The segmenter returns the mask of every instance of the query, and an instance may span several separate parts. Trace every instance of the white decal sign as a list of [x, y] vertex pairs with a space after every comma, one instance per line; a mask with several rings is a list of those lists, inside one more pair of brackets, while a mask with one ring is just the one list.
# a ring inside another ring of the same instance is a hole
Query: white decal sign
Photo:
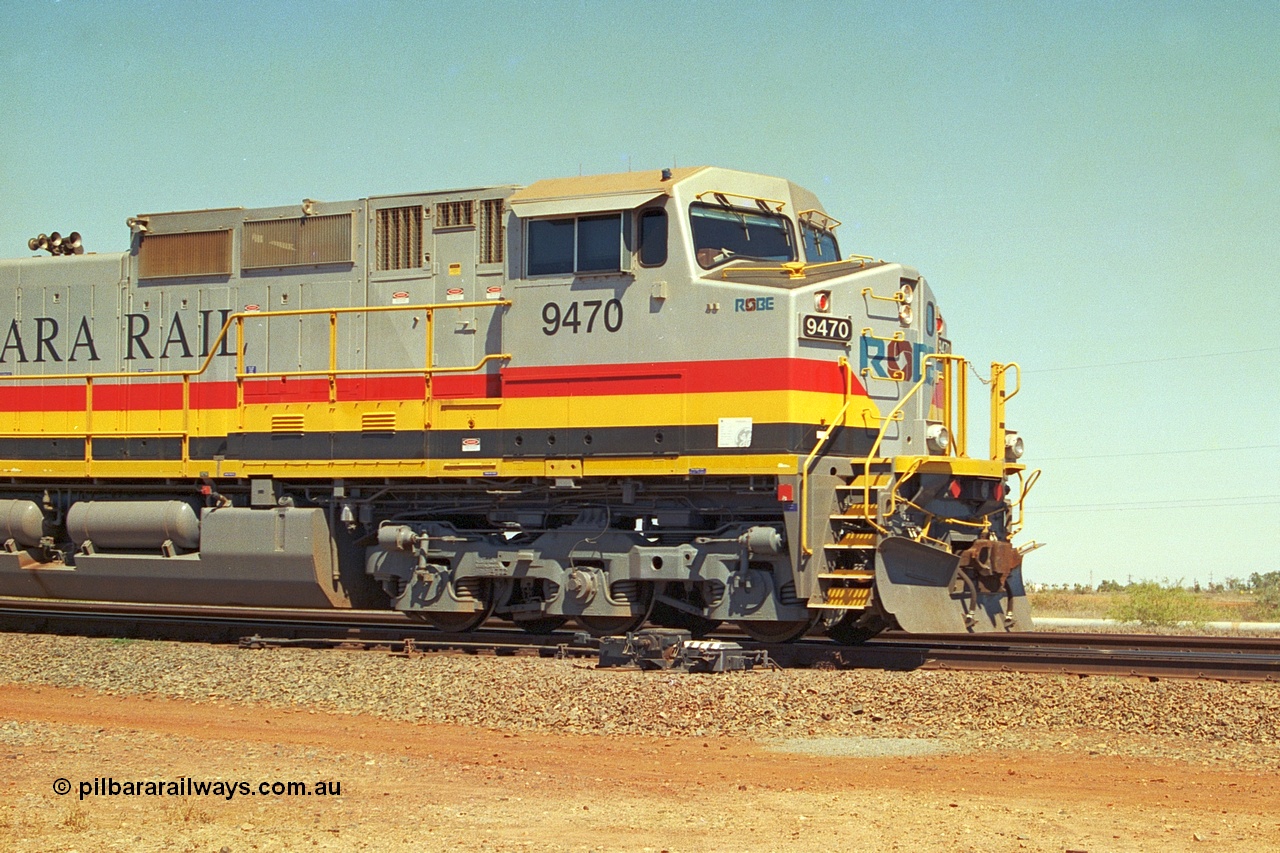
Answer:
[[718, 422], [718, 447], [725, 448], [744, 448], [751, 447], [753, 422], [751, 418], [720, 418]]

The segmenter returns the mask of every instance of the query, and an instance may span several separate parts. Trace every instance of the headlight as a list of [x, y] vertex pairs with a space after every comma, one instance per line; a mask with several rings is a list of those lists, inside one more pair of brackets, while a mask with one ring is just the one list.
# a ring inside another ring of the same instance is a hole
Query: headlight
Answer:
[[1022, 457], [1025, 449], [1023, 439], [1014, 432], [1007, 432], [1005, 439], [1005, 460], [1013, 463]]
[[900, 303], [898, 312], [900, 324], [904, 326], [910, 326], [913, 318], [913, 312], [911, 306], [905, 303]]
[[949, 452], [951, 438], [949, 432], [946, 427], [941, 424], [934, 423], [928, 426], [926, 432], [926, 440], [930, 450], [936, 454], [945, 454]]

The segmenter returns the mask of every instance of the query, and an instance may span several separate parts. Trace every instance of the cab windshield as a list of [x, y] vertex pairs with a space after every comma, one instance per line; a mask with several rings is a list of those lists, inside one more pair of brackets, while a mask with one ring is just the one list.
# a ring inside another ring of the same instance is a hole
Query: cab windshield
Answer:
[[783, 262], [796, 260], [795, 240], [790, 220], [779, 214], [694, 203], [690, 209], [690, 219], [696, 257], [701, 268], [709, 269], [734, 259], [770, 260]]
[[833, 231], [821, 228], [803, 221], [801, 230], [805, 249], [806, 260], [810, 263], [822, 263], [840, 260], [838, 244]]

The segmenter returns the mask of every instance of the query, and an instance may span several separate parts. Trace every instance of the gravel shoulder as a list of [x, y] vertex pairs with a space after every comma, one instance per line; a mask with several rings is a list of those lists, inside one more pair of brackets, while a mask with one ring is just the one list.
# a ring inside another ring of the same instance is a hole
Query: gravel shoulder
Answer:
[[[1147, 850], [1280, 848], [1280, 797], [1273, 780], [1280, 763], [1280, 685], [942, 672], [800, 671], [689, 675], [602, 671], [580, 661], [283, 649], [253, 651], [204, 645], [9, 634], [0, 657], [0, 843], [12, 850], [411, 850], [434, 849], [567, 850], [810, 850], [825, 846], [872, 850]], [[194, 780], [342, 782], [338, 796], [247, 794], [78, 795], [81, 782]], [[61, 776], [73, 792], [59, 797], [50, 786]]]

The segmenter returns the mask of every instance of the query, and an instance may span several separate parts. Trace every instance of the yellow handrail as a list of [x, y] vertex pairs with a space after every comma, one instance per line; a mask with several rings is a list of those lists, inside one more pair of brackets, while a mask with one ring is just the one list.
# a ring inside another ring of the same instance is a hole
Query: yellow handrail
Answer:
[[[869, 365], [860, 369], [860, 375], [866, 380], [877, 380], [897, 383], [906, 379], [905, 373], [900, 369], [888, 369], [888, 376], [879, 376], [874, 373]], [[871, 328], [862, 328], [860, 338], [868, 338], [888, 343], [905, 341], [905, 334], [901, 331], [895, 331], [891, 337], [876, 336]]]
[[861, 289], [861, 295], [873, 299], [893, 302], [901, 304], [907, 302], [907, 297], [901, 290], [895, 291], [892, 296], [881, 296], [875, 293], [871, 287], [865, 287]]
[[[860, 336], [861, 337], [888, 342], [894, 342], [906, 340], [905, 333], [900, 330], [893, 333], [890, 337], [876, 336], [871, 328], [862, 328]], [[883, 299], [885, 297], [874, 297]]]
[[473, 365], [458, 367], [434, 367], [427, 370], [419, 367], [409, 368], [356, 368], [285, 371], [260, 371], [252, 373], [237, 374], [238, 378], [271, 378], [317, 376], [383, 375], [414, 375], [467, 372], [476, 370], [493, 360], [509, 360], [512, 356], [509, 352], [485, 355], [480, 361]]
[[[439, 310], [510, 306], [511, 300], [484, 300], [478, 301], [382, 306], [359, 306], [271, 311], [238, 312], [228, 315], [216, 338], [211, 341], [208, 353], [195, 369], [145, 372], [117, 371], [94, 373], [39, 374], [0, 376], [0, 382], [83, 381], [85, 386], [85, 426], [83, 430], [41, 434], [52, 437], [89, 438], [101, 435], [125, 435], [146, 438], [172, 437], [181, 439], [183, 462], [189, 461], [191, 379], [206, 373], [223, 348], [232, 324], [237, 328], [235, 359], [236, 402], [241, 428], [244, 423], [244, 379], [249, 378], [273, 378], [315, 376], [328, 376], [330, 402], [336, 401], [336, 379], [340, 376], [365, 375], [420, 375], [427, 377], [438, 374], [475, 372], [494, 360], [505, 361], [513, 357], [507, 353], [488, 354], [473, 365], [453, 367], [436, 367], [433, 362], [434, 311]], [[339, 314], [389, 312], [426, 312], [426, 343], [423, 366], [408, 368], [339, 368], [337, 360], [337, 318]], [[99, 433], [93, 427], [93, 390], [95, 380], [127, 378], [150, 379], [180, 376], [182, 383], [182, 429]], [[292, 316], [310, 316], [325, 315], [329, 316], [327, 368], [321, 369], [246, 373], [244, 363], [245, 347], [244, 320]], [[23, 436], [29, 433], [0, 433], [3, 438]], [[93, 461], [87, 441], [85, 464]]]
[[[883, 260], [878, 260], [870, 256], [851, 255], [848, 258], [811, 264], [799, 261], [786, 262], [776, 266], [771, 265], [746, 267], [738, 266], [725, 266], [720, 271], [721, 280], [726, 280], [729, 273], [735, 273], [776, 272], [785, 274], [792, 279], [799, 279], [804, 278], [811, 272], [836, 265], [849, 264], [856, 261], [859, 269], [865, 269], [868, 262], [873, 261], [883, 264]], [[739, 261], [750, 262], [750, 258], [745, 257], [733, 259]]]
[[[929, 376], [928, 365], [930, 361], [946, 362], [951, 361], [960, 362], [962, 368], [965, 361], [963, 357], [947, 353], [925, 353], [920, 362], [920, 378], [901, 398], [885, 419], [864, 462], [864, 488], [863, 505], [864, 515], [871, 524], [882, 533], [887, 531], [871, 514], [870, 502], [871, 480], [871, 465], [879, 460], [876, 455], [895, 416], [901, 415], [904, 406], [925, 384]], [[965, 405], [962, 399], [959, 404]]]
[[1024, 480], [1022, 471], [1017, 472], [1019, 480], [1019, 496], [1015, 507], [1017, 511], [1017, 519], [1011, 519], [1008, 526], [1010, 540], [1025, 525], [1025, 511], [1023, 506], [1025, 499], [1036, 483], [1042, 473], [1040, 469], [1034, 469]]
[[785, 201], [764, 198], [726, 191], [710, 190], [699, 193], [694, 197], [698, 201], [702, 201], [703, 197], [710, 195], [718, 198], [722, 204], [728, 205], [727, 199], [732, 198], [740, 199], [774, 207], [775, 212], [781, 212], [786, 205]]
[[[428, 311], [484, 307], [511, 306], [511, 300], [485, 300], [481, 301], [387, 306], [359, 306], [323, 309], [296, 309], [266, 312], [237, 312], [229, 315], [216, 338], [210, 344], [210, 352], [196, 369], [188, 370], [176, 370], [145, 372], [125, 371], [90, 373], [0, 375], [0, 382], [15, 381], [85, 380], [89, 381], [106, 378], [126, 378], [189, 377], [201, 375], [206, 372], [218, 352], [232, 324], [245, 318], [265, 318], [285, 316], [355, 313], [371, 313], [389, 311]], [[378, 369], [365, 369], [358, 372], [377, 374], [392, 372]], [[423, 372], [415, 368], [408, 372]], [[256, 376], [269, 374], [244, 374]]]
[[852, 392], [852, 369], [847, 359], [842, 356], [839, 360], [839, 366], [846, 376], [844, 387], [845, 402], [837, 415], [827, 425], [827, 429], [818, 431], [816, 444], [806, 458], [800, 470], [799, 520], [801, 539], [801, 549], [803, 556], [811, 556], [813, 552], [809, 545], [807, 524], [808, 506], [807, 478], [810, 467], [818, 454], [829, 439], [837, 424], [842, 421], [855, 398]]
[[[1004, 364], [993, 362], [991, 366], [991, 412], [990, 451], [992, 459], [1003, 459], [1005, 455], [1005, 446], [1007, 433], [1005, 419], [1005, 404], [1021, 391], [1021, 368], [1016, 362]], [[1017, 384], [1011, 393], [1006, 394], [1004, 388], [1006, 372], [1011, 369], [1016, 370]]]
[[[872, 464], [882, 461], [876, 455], [886, 435], [889, 424], [901, 415], [903, 407], [926, 383], [929, 377], [929, 361], [941, 362], [942, 371], [939, 381], [943, 383], [942, 423], [951, 437], [947, 447], [940, 455], [967, 459], [967, 360], [961, 356], [948, 353], [928, 353], [920, 361], [920, 378], [903, 396], [885, 419], [864, 463], [863, 512], [868, 521], [882, 533], [888, 531], [872, 517], [870, 502], [871, 480], [870, 472]], [[992, 364], [991, 418], [992, 430], [990, 445], [990, 461], [1005, 461], [1005, 404], [1021, 390], [1021, 370], [1016, 362]], [[1017, 503], [1019, 515], [1017, 526], [1021, 525], [1022, 499], [1038, 477], [1038, 470], [1028, 478]], [[1005, 376], [1010, 369], [1017, 372], [1018, 381], [1012, 393], [1005, 393]], [[986, 518], [980, 523], [948, 518], [949, 523], [985, 529], [991, 524]], [[890, 494], [894, 506], [899, 499], [917, 509], [923, 509], [897, 495], [896, 486]], [[918, 463], [898, 478], [898, 484], [903, 483], [918, 467]], [[1011, 524], [1011, 535], [1015, 525]]]
[[[809, 224], [824, 231], [833, 231], [843, 223], [823, 211], [815, 208], [799, 211], [796, 215], [797, 220], [802, 224]], [[822, 224], [814, 223], [814, 220], [820, 218], [824, 221]]]

